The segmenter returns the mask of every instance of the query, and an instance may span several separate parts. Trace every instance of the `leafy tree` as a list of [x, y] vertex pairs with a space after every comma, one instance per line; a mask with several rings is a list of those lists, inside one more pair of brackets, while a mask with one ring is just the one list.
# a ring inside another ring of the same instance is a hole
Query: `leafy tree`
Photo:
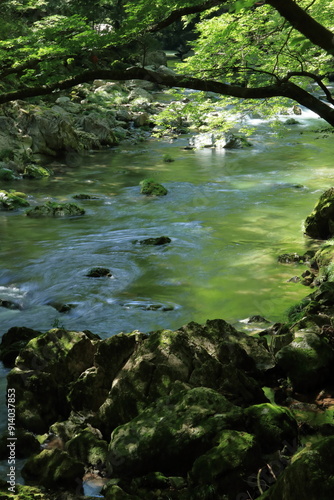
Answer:
[[[199, 0], [195, 1], [179, 0], [142, 0], [134, 1], [118, 0], [62, 1], [57, 4], [52, 0], [4, 0], [1, 16], [5, 22], [0, 50], [1, 103], [20, 98], [43, 95], [98, 78], [117, 80], [140, 78], [150, 80], [172, 87], [191, 88], [244, 99], [289, 98], [307, 107], [334, 126], [334, 101], [326, 83], [333, 70], [334, 40], [333, 24], [334, 1], [330, 0]], [[184, 24], [195, 23], [197, 37], [193, 43], [194, 54], [179, 66], [177, 75], [169, 75], [132, 65], [129, 55], [139, 41], [157, 33], [181, 20]], [[112, 30], [96, 31], [96, 22], [113, 26]]]

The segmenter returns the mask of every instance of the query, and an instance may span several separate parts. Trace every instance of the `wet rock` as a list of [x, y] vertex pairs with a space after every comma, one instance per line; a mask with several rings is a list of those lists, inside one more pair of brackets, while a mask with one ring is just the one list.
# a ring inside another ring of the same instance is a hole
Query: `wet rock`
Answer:
[[286, 373], [290, 380], [295, 391], [307, 391], [323, 387], [321, 386], [333, 379], [332, 372], [332, 366], [334, 362], [334, 350], [330, 347], [326, 341], [314, 333], [297, 332], [293, 341], [276, 353], [276, 359], [278, 366]]
[[195, 456], [204, 452], [210, 447], [211, 441], [218, 431], [227, 428], [238, 418], [239, 410], [224, 397], [211, 389], [201, 387], [183, 391], [175, 395], [159, 399], [130, 422], [115, 429], [111, 436], [108, 453], [108, 462], [113, 465], [116, 474], [125, 474], [136, 475], [148, 473], [152, 470], [158, 470], [164, 473], [173, 474], [188, 470], [192, 463]]
[[[14, 173], [13, 170], [10, 169], [0, 165], [0, 181], [11, 181], [16, 179], [17, 178]], [[2, 163], [1, 161], [0, 163]]]
[[82, 477], [84, 473], [84, 465], [80, 462], [72, 458], [67, 452], [56, 449], [51, 450], [44, 450], [39, 454], [29, 458], [22, 470], [22, 475], [26, 482], [38, 484], [48, 488], [61, 487], [71, 490], [77, 489]]
[[246, 425], [248, 432], [256, 436], [258, 442], [265, 453], [269, 453], [278, 450], [282, 450], [284, 442], [292, 443], [297, 441], [298, 437], [298, 430], [297, 423], [291, 411], [285, 408], [267, 403], [251, 406], [245, 410], [245, 413], [247, 421]]
[[73, 308], [78, 307], [74, 304], [66, 304], [58, 302], [51, 301], [46, 304], [57, 310], [57, 311], [61, 313], [65, 313], [70, 312]]
[[25, 178], [34, 179], [39, 179], [51, 176], [51, 172], [47, 169], [43, 167], [36, 165], [30, 164], [25, 166], [23, 173], [23, 177]]
[[12, 301], [11, 301], [0, 299], [0, 307], [2, 307], [13, 310], [19, 310], [22, 308], [21, 305]]
[[26, 213], [27, 216], [36, 218], [43, 217], [68, 217], [81, 216], [85, 214], [85, 210], [77, 205], [73, 203], [67, 203], [47, 202], [46, 204], [37, 206], [28, 210]]
[[304, 256], [302, 256], [296, 253], [284, 253], [286, 254], [282, 254], [277, 257], [277, 261], [280, 263], [288, 264], [295, 263], [303, 262], [305, 261]]
[[0, 348], [0, 359], [6, 367], [13, 367], [17, 356], [22, 348], [24, 348], [29, 341], [34, 338], [41, 334], [41, 332], [31, 329], [24, 327], [11, 327], [2, 337]]
[[334, 456], [334, 436], [330, 436], [310, 445], [305, 447], [293, 457], [292, 462], [278, 479], [276, 483], [257, 499], [260, 500], [282, 500], [287, 499], [310, 500], [311, 498], [327, 500], [331, 500], [334, 487], [334, 480], [332, 472], [332, 467]]
[[112, 275], [110, 269], [101, 267], [94, 267], [88, 272], [86, 276], [89, 277], [97, 278], [104, 277], [111, 277]]
[[143, 245], [163, 245], [171, 242], [172, 241], [169, 237], [163, 236], [159, 236], [161, 237], [146, 238], [148, 239], [140, 240], [135, 240], [134, 243], [138, 243], [137, 242]]
[[2, 190], [0, 190], [0, 209], [7, 210], [9, 211], [29, 206], [29, 202], [25, 199], [26, 195], [23, 193], [18, 192], [14, 191], [9, 191], [9, 192]]
[[165, 187], [158, 183], [153, 179], [146, 179], [140, 182], [141, 189], [140, 192], [143, 194], [153, 196], [162, 196], [167, 195], [168, 191]]
[[322, 240], [331, 238], [334, 234], [334, 188], [330, 188], [322, 194], [313, 211], [305, 220], [305, 234], [315, 239], [322, 239]]
[[98, 196], [91, 195], [89, 194], [81, 193], [73, 196], [74, 200], [75, 199], [85, 200], [98, 199]]
[[208, 148], [227, 149], [238, 149], [251, 146], [251, 144], [244, 137], [230, 133], [215, 133], [209, 132], [194, 136], [189, 139], [189, 145], [196, 149]]
[[247, 320], [247, 323], [265, 323], [269, 324], [270, 322], [265, 318], [259, 315], [252, 315], [254, 316], [250, 316]]

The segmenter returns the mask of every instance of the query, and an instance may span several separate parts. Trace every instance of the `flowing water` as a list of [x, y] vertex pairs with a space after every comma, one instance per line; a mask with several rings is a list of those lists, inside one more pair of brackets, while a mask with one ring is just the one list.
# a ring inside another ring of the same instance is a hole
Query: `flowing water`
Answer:
[[[137, 329], [146, 332], [161, 328], [175, 329], [192, 320], [203, 323], [206, 319], [222, 318], [233, 324], [253, 314], [260, 314], [272, 321], [283, 320], [287, 308], [309, 293], [308, 289], [297, 283], [288, 282], [289, 278], [302, 273], [305, 267], [277, 264], [277, 256], [282, 253], [307, 251], [308, 246], [302, 230], [302, 222], [312, 209], [322, 191], [333, 185], [333, 138], [309, 132], [309, 125], [322, 127], [325, 123], [306, 112], [299, 120], [301, 124], [287, 126], [280, 137], [274, 136], [267, 124], [258, 120], [256, 133], [251, 140], [254, 147], [240, 150], [184, 150], [188, 139], [182, 138], [173, 142], [150, 140], [135, 146], [123, 145], [118, 148], [89, 154], [79, 165], [56, 170], [56, 175], [49, 180], [27, 181], [5, 186], [29, 193], [38, 203], [50, 200], [73, 201], [73, 195], [80, 193], [95, 195], [96, 199], [78, 201], [87, 211], [83, 217], [63, 219], [34, 219], [24, 216], [22, 212], [0, 212], [0, 297], [20, 304], [21, 310], [10, 310], [0, 306], [0, 335], [13, 326], [27, 326], [43, 331], [57, 325], [73, 329], [88, 329], [104, 337]], [[140, 195], [139, 181], [150, 176], [168, 188], [168, 195], [159, 199]], [[171, 243], [160, 246], [142, 245], [134, 241], [163, 235], [170, 237]], [[90, 278], [86, 276], [89, 269], [96, 266], [108, 267], [112, 273], [112, 278]], [[75, 304], [70, 312], [62, 314], [49, 305], [50, 301]], [[166, 153], [176, 160], [167, 164], [163, 159]], [[1, 380], [3, 394], [6, 370], [2, 369]]]

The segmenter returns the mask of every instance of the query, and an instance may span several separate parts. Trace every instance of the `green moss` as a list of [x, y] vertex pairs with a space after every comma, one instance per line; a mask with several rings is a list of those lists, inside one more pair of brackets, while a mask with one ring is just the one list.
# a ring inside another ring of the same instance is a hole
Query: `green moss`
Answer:
[[282, 448], [284, 441], [291, 442], [297, 438], [297, 424], [292, 413], [289, 409], [268, 403], [262, 403], [264, 404], [254, 405], [245, 410], [245, 414], [247, 422], [247, 427], [248, 431], [255, 435], [262, 448], [265, 452], [271, 452]]
[[24, 177], [32, 179], [39, 179], [47, 177], [51, 176], [51, 172], [47, 169], [43, 167], [37, 165], [31, 164], [25, 166], [23, 174]]
[[85, 428], [83, 431], [76, 435], [70, 440], [66, 444], [66, 449], [71, 456], [81, 462], [94, 466], [100, 463], [105, 463], [107, 454], [107, 450], [108, 446], [107, 442], [100, 439], [93, 434], [91, 430]]
[[13, 171], [10, 169], [4, 167], [0, 167], [0, 181], [11, 181], [16, 179], [16, 177]]
[[10, 191], [8, 192], [4, 190], [0, 190], [0, 209], [9, 210], [14, 210], [19, 208], [26, 207], [30, 205], [28, 201], [25, 198], [25, 194], [14, 191]]
[[67, 203], [47, 202], [46, 204], [34, 207], [30, 209], [25, 214], [30, 217], [53, 217], [80, 216], [85, 214], [85, 210], [76, 204], [72, 203]]
[[158, 183], [153, 179], [146, 179], [140, 182], [141, 189], [141, 193], [146, 195], [157, 196], [162, 196], [167, 195], [168, 191], [165, 187]]

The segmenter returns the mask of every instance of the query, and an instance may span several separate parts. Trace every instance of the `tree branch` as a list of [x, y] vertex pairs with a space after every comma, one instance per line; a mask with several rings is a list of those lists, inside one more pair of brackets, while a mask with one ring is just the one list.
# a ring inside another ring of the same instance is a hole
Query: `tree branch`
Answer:
[[312, 78], [319, 86], [324, 92], [329, 103], [334, 104], [334, 100], [329, 90], [326, 86], [322, 81], [321, 77], [318, 76], [312, 73], [304, 71], [294, 71], [288, 73], [286, 78], [285, 79], [286, 81], [290, 79], [291, 77], [296, 76], [304, 76], [310, 78]]
[[267, 0], [267, 3], [277, 10], [292, 26], [307, 38], [314, 44], [320, 47], [330, 54], [334, 55], [334, 34], [314, 19], [293, 0]]
[[111, 80], [121, 81], [135, 79], [145, 79], [161, 85], [165, 85], [169, 87], [176, 87], [215, 92], [219, 94], [244, 99], [261, 99], [281, 96], [287, 98], [294, 100], [300, 104], [315, 112], [334, 127], [334, 109], [322, 101], [288, 80], [265, 86], [252, 88], [229, 85], [215, 80], [208, 80], [190, 77], [185, 75], [171, 75], [160, 72], [153, 71], [138, 67], [133, 67], [125, 70], [102, 70], [86, 71], [79, 75], [50, 85], [46, 85], [38, 87], [28, 87], [12, 92], [0, 95], [0, 104], [14, 100], [50, 94], [62, 90], [70, 88], [79, 84], [92, 81], [96, 79]]
[[164, 28], [167, 27], [178, 20], [182, 17], [186, 15], [194, 14], [203, 12], [213, 7], [222, 5], [227, 3], [229, 0], [208, 0], [203, 3], [195, 6], [185, 7], [172, 11], [166, 18], [152, 26], [147, 30], [152, 33], [159, 31]]

